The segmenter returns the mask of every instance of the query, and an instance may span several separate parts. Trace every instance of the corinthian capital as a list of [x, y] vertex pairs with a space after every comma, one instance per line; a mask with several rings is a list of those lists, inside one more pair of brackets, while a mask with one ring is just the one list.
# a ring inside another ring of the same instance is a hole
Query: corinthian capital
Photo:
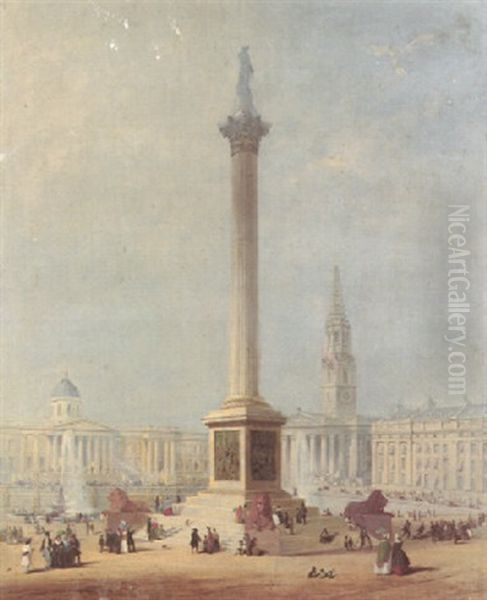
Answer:
[[254, 116], [248, 113], [244, 113], [237, 116], [229, 116], [224, 124], [220, 125], [219, 129], [223, 137], [229, 139], [231, 147], [231, 154], [232, 156], [240, 152], [250, 151], [257, 155], [260, 141], [270, 130], [270, 124], [263, 122], [260, 116]]

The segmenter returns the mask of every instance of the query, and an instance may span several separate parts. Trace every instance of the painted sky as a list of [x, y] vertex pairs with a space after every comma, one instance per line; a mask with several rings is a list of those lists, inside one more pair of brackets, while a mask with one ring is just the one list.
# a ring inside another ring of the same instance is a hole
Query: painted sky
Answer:
[[50, 391], [66, 370], [82, 392], [85, 415], [113, 424], [134, 423], [197, 425], [204, 414], [221, 403], [226, 393], [230, 191], [228, 142], [220, 137], [217, 126], [233, 108], [240, 46], [249, 45], [255, 72], [253, 85], [256, 107], [273, 127], [260, 152], [261, 394], [287, 414], [297, 407], [319, 411], [321, 400], [320, 361], [333, 264], [340, 265], [358, 370], [360, 411], [382, 415], [398, 402], [415, 405], [431, 394], [442, 401], [454, 401], [447, 397], [447, 221], [449, 204], [469, 204], [472, 217], [468, 229], [472, 310], [468, 322], [468, 396], [481, 401], [485, 330], [480, 303], [485, 285], [485, 199], [482, 180], [485, 156], [485, 54], [481, 49], [486, 6], [475, 2], [117, 2], [2, 2], [3, 139], [0, 158], [3, 175], [2, 251], [3, 289], [1, 389], [4, 419], [38, 419], [46, 413]]

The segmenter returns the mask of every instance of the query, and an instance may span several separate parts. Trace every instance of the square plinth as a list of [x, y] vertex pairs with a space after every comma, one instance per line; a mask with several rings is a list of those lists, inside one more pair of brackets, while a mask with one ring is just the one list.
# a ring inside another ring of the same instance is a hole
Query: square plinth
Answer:
[[285, 420], [283, 416], [262, 401], [254, 403], [250, 402], [239, 406], [226, 406], [209, 414], [204, 421], [209, 430], [209, 491], [242, 494], [250, 498], [257, 493], [268, 493], [272, 495], [281, 492], [281, 428]]

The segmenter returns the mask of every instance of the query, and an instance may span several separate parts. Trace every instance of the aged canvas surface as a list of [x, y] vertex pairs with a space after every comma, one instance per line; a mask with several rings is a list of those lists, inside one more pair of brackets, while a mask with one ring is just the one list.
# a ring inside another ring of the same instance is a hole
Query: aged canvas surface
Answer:
[[227, 598], [474, 599], [486, 597], [487, 429], [485, 355], [486, 198], [485, 194], [486, 8], [485, 1], [258, 1], [2, 0], [1, 5], [1, 229], [0, 598]]

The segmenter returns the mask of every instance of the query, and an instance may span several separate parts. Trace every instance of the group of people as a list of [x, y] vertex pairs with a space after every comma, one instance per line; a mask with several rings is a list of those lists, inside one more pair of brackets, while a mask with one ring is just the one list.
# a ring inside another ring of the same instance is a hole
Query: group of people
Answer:
[[122, 554], [127, 553], [136, 553], [136, 548], [134, 538], [134, 531], [128, 527], [119, 527], [116, 531], [106, 530], [105, 535], [100, 534], [98, 542], [100, 554], [106, 550], [110, 553]]
[[319, 571], [316, 567], [317, 566], [312, 566], [311, 570], [308, 572], [307, 577], [310, 578], [328, 578], [332, 579], [335, 578], [336, 574], [334, 570], [332, 569], [327, 570], [323, 568], [322, 567]]
[[304, 501], [301, 501], [300, 505], [296, 509], [294, 517], [290, 515], [288, 511], [283, 510], [280, 506], [277, 506], [273, 513], [273, 521], [276, 526], [281, 525], [284, 527], [285, 531], [290, 534], [294, 534], [294, 523], [305, 525], [307, 522], [308, 510]]
[[243, 556], [262, 556], [267, 553], [265, 551], [258, 547], [258, 542], [256, 537], [252, 537], [247, 533], [245, 533], [243, 539], [239, 540], [237, 549], [236, 550], [236, 555]]
[[393, 544], [391, 544], [389, 534], [385, 534], [383, 538], [379, 543], [377, 549], [377, 556], [374, 568], [374, 573], [378, 575], [386, 575], [393, 574], [401, 576], [408, 573], [410, 569], [410, 562], [408, 557], [402, 547], [402, 540], [399, 534], [395, 535]]
[[165, 535], [165, 531], [163, 525], [155, 519], [148, 517], [146, 526], [147, 532], [147, 537], [148, 541], [160, 540], [164, 539]]
[[319, 542], [325, 544], [333, 542], [337, 534], [338, 533], [330, 533], [326, 527], [324, 527], [320, 533], [319, 540]]
[[[155, 513], [162, 513], [168, 515], [173, 514], [172, 509], [172, 504], [173, 502], [168, 499], [170, 498], [162, 498], [157, 494], [154, 499], [154, 503], [153, 504]], [[178, 504], [182, 502], [181, 494], [177, 493], [175, 499], [175, 503]]]
[[[45, 531], [40, 547], [40, 551], [45, 563], [45, 571], [54, 568], [67, 568], [81, 565], [81, 544], [75, 533], [70, 530], [69, 531], [61, 532], [52, 540], [49, 532]], [[24, 573], [31, 571], [33, 551], [31, 538], [27, 538], [22, 546], [21, 563], [21, 567]]]
[[49, 532], [45, 532], [43, 540], [40, 549], [45, 562], [45, 569], [54, 568], [67, 568], [81, 565], [81, 544], [75, 533], [68, 528], [66, 532], [56, 535], [52, 542]]
[[433, 521], [430, 524], [430, 534], [433, 542], [444, 541], [453, 541], [455, 544], [461, 541], [469, 541], [472, 537], [472, 529], [476, 524], [469, 521], [466, 522], [462, 521], [457, 522], [454, 520], [443, 520]]
[[306, 506], [304, 501], [301, 501], [300, 505], [296, 508], [296, 523], [306, 525], [307, 521], [308, 510]]
[[356, 549], [361, 550], [365, 547], [372, 549], [372, 542], [370, 536], [365, 528], [361, 527], [359, 531], [359, 539], [355, 543], [351, 535], [345, 535], [343, 544], [346, 551], [352, 551]]
[[220, 538], [215, 528], [207, 527], [207, 531], [202, 540], [196, 527], [192, 529], [190, 540], [190, 545], [192, 553], [205, 553], [212, 554], [221, 551]]
[[290, 516], [288, 511], [283, 511], [282, 509], [278, 508], [274, 514], [273, 518], [275, 525], [282, 525], [287, 533], [294, 534], [294, 529], [295, 519], [291, 516]]
[[8, 544], [19, 544], [23, 542], [25, 538], [24, 537], [23, 529], [20, 525], [19, 527], [15, 526], [7, 526], [7, 528], [1, 532], [0, 541], [4, 541]]

